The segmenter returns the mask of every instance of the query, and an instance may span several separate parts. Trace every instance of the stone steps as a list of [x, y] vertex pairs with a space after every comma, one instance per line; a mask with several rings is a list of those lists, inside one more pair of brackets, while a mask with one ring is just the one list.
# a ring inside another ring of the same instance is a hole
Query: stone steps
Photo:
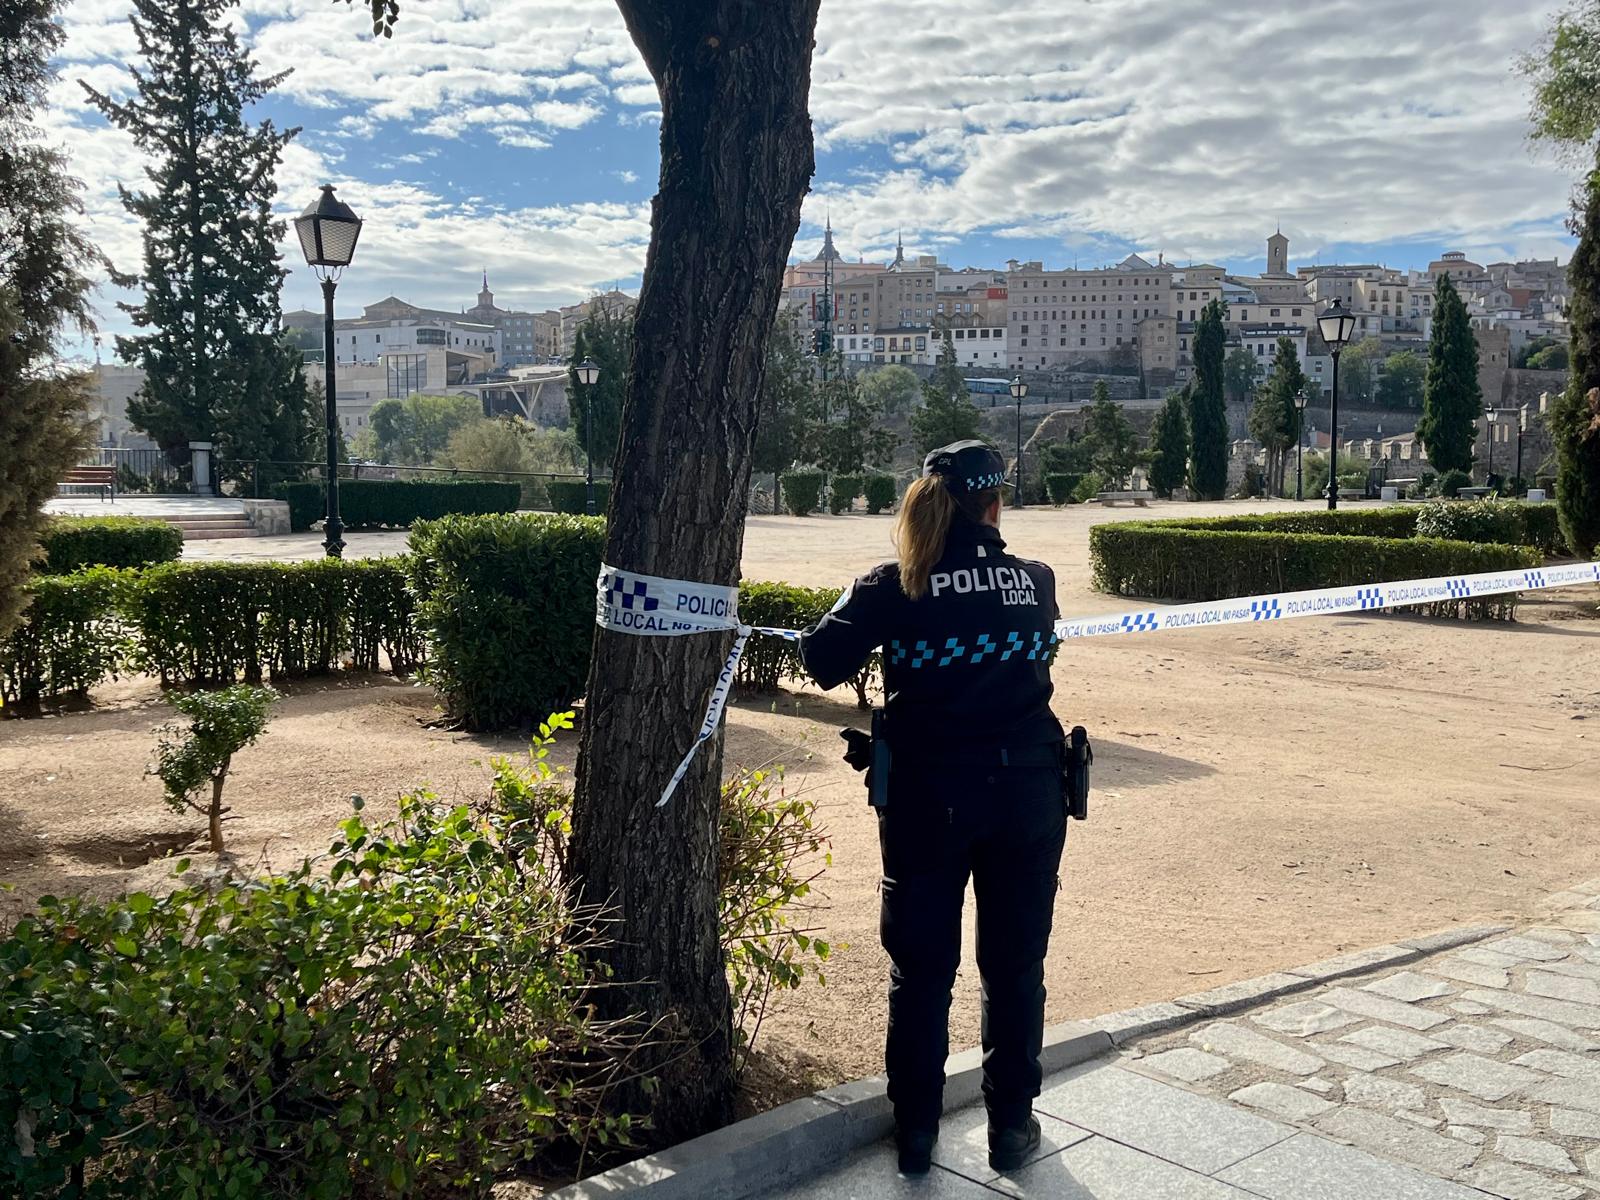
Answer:
[[259, 533], [247, 515], [239, 513], [227, 515], [207, 516], [188, 516], [165, 518], [181, 531], [185, 540], [257, 537]]

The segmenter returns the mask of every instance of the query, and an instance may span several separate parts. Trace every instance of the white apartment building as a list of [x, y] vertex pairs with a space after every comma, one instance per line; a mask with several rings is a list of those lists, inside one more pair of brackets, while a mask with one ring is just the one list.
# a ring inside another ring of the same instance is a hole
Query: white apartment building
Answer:
[[376, 363], [388, 355], [426, 353], [433, 347], [442, 347], [461, 356], [484, 360], [488, 370], [500, 363], [502, 334], [496, 326], [473, 322], [437, 319], [423, 320], [359, 320], [336, 321], [334, 336], [334, 360], [336, 364]]

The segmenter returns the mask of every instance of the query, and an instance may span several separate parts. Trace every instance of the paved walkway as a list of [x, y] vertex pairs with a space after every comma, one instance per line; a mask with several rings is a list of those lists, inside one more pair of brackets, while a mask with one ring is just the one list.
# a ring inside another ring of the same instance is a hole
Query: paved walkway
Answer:
[[873, 1145], [832, 1173], [769, 1195], [786, 1200], [877, 1200], [882, 1197], [977, 1198], [1002, 1195], [1106, 1200], [1577, 1200], [1600, 1194], [1600, 879], [1557, 899], [1563, 906], [1547, 922], [1385, 971], [1385, 947], [1366, 954], [1375, 970], [1249, 1007], [1262, 989], [1306, 982], [1285, 974], [1205, 994], [1217, 1018], [1130, 1040], [1120, 1053], [1049, 1077], [1036, 1108], [1046, 1129], [1042, 1150], [1027, 1166], [1003, 1179], [987, 1168], [984, 1116], [980, 1105], [946, 1117], [931, 1179], [911, 1182], [896, 1177], [891, 1146]]

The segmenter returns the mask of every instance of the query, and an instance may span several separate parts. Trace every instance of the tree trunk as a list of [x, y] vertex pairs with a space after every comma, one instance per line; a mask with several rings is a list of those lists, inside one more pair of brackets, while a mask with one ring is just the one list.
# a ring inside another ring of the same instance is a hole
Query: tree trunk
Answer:
[[[660, 189], [654, 201], [652, 240], [637, 311], [606, 545], [607, 563], [647, 574], [726, 585], [738, 583], [759, 394], [784, 268], [814, 164], [807, 100], [817, 0], [702, 0], [617, 0], [662, 97]], [[601, 993], [612, 1014], [644, 1013], [672, 1039], [643, 1064], [661, 1084], [654, 1096], [637, 1087], [622, 1100], [651, 1114], [662, 1140], [691, 1136], [730, 1118], [732, 1097], [732, 1016], [720, 940], [718, 878], [721, 744], [714, 738], [664, 809], [654, 803], [694, 735], [733, 635], [646, 637], [599, 630], [594, 644], [577, 772], [572, 855], [585, 900], [615, 907], [610, 958], [621, 987]]]
[[221, 800], [229, 763], [225, 760], [220, 771], [212, 778], [212, 794], [208, 811], [208, 821], [211, 852], [219, 855], [223, 853], [224, 847], [221, 818], [223, 811]]

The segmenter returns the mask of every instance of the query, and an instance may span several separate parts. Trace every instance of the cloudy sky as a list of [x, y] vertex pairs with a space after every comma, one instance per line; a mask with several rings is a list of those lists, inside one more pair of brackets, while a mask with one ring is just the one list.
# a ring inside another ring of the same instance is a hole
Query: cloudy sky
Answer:
[[[1513, 60], [1537, 43], [1560, 0], [1259, 0], [1230, 6], [1197, 0], [823, 0], [812, 89], [818, 168], [793, 253], [815, 254], [826, 214], [845, 255], [884, 260], [901, 230], [909, 253], [935, 253], [955, 267], [1040, 258], [1047, 266], [1104, 265], [1131, 251], [1259, 269], [1273, 227], [1290, 235], [1292, 262], [1367, 261], [1418, 267], [1448, 248], [1485, 260], [1569, 253], [1563, 226], [1571, 173], [1526, 143], [1527, 91]], [[294, 71], [256, 113], [302, 129], [279, 174], [281, 209], [297, 212], [326, 180], [367, 220], [357, 261], [339, 296], [349, 309], [391, 293], [441, 308], [471, 305], [484, 267], [501, 305], [540, 308], [573, 302], [606, 285], [636, 285], [648, 239], [648, 207], [657, 175], [657, 95], [611, 0], [404, 0], [393, 40], [373, 39], [365, 11], [326, 0], [245, 0], [235, 17], [263, 72]], [[74, 0], [47, 129], [71, 150], [97, 238], [123, 270], [138, 265], [138, 230], [117, 203], [116, 184], [141, 185], [139, 154], [85, 105], [79, 79], [121, 95], [137, 56], [128, 0]], [[283, 307], [318, 307], [316, 286], [294, 252]], [[109, 289], [101, 296], [105, 329], [127, 328]]]

